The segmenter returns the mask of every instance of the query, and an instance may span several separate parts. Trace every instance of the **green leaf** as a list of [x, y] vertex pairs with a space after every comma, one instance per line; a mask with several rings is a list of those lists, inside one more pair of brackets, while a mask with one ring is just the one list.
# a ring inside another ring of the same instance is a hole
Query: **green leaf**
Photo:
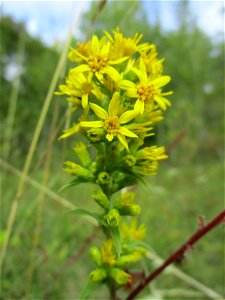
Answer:
[[112, 227], [111, 229], [113, 240], [115, 244], [116, 250], [118, 257], [120, 257], [122, 245], [121, 242], [121, 238], [120, 233], [118, 225], [117, 227]]
[[97, 282], [92, 282], [94, 281], [89, 280], [86, 286], [83, 291], [82, 291], [80, 295], [79, 300], [87, 300], [91, 298], [89, 296], [101, 286], [101, 283]]
[[134, 176], [137, 178], [138, 182], [139, 182], [144, 185], [149, 192], [151, 192], [151, 190], [149, 186], [144, 179], [140, 176], [136, 176], [138, 175]]
[[58, 193], [59, 193], [68, 188], [75, 185], [86, 182], [88, 181], [80, 178], [76, 178], [71, 181], [62, 186], [58, 191]]

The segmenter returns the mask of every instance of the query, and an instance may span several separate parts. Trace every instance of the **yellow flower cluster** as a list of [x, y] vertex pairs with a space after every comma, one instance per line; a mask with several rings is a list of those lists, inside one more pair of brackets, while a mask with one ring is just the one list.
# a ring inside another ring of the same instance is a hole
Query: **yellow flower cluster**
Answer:
[[162, 113], [170, 104], [169, 100], [165, 97], [173, 93], [161, 91], [170, 80], [169, 76], [162, 75], [163, 65], [163, 60], [158, 59], [155, 45], [147, 43], [139, 43], [143, 35], [137, 34], [132, 38], [124, 37], [120, 30], [116, 29], [111, 36], [107, 31], [100, 40], [95, 34], [92, 38], [92, 40], [78, 45], [77, 49], [71, 48], [69, 55], [69, 60], [80, 64], [70, 70], [67, 78], [65, 84], [59, 86], [59, 90], [56, 94], [69, 96], [68, 101], [73, 104], [73, 110], [80, 110], [80, 120], [70, 128], [65, 130], [61, 138], [65, 138], [79, 132], [86, 134], [91, 129], [95, 128], [97, 132], [103, 131], [102, 141], [112, 142], [116, 136], [119, 141], [129, 153], [129, 141], [139, 138], [144, 138], [149, 135], [152, 125], [162, 119]]
[[[143, 179], [140, 177], [152, 175], [156, 173], [159, 161], [167, 158], [164, 147], [158, 147], [154, 145], [146, 146], [145, 140], [153, 135], [154, 124], [163, 119], [163, 113], [171, 103], [166, 97], [173, 93], [162, 89], [170, 82], [170, 77], [162, 74], [163, 70], [163, 60], [158, 59], [155, 45], [140, 42], [142, 35], [137, 34], [132, 38], [125, 37], [117, 28], [112, 35], [107, 32], [99, 39], [95, 34], [91, 40], [78, 45], [76, 49], [72, 48], [69, 53], [70, 61], [77, 64], [69, 72], [64, 84], [60, 85], [57, 94], [67, 96], [77, 119], [70, 128], [66, 129], [60, 138], [66, 138], [78, 133], [84, 135], [88, 141], [87, 145], [81, 141], [77, 141], [73, 149], [79, 162], [65, 161], [65, 171], [76, 177], [62, 188], [70, 187], [83, 182], [91, 182], [98, 185], [98, 189], [92, 195], [94, 202], [101, 207], [101, 213], [97, 213], [84, 209], [78, 209], [78, 213], [86, 214], [96, 219], [106, 238], [99, 250], [96, 246], [91, 248], [91, 256], [98, 267], [90, 273], [89, 279], [93, 283], [105, 283], [113, 289], [130, 282], [132, 278], [127, 268], [136, 263], [145, 256], [147, 248], [142, 240], [147, 232], [144, 224], [138, 227], [136, 219], [132, 219], [129, 225], [123, 222], [124, 217], [133, 218], [141, 213], [141, 207], [135, 200], [135, 194], [131, 192], [122, 193], [118, 196], [113, 195], [125, 187], [133, 185]], [[91, 146], [95, 148], [94, 152], [88, 151]]]

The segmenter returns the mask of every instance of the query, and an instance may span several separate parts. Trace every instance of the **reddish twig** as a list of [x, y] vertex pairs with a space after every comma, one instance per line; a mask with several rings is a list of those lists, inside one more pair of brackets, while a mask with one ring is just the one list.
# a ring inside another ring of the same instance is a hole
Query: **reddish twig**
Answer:
[[166, 149], [166, 151], [165, 151], [167, 155], [169, 155], [177, 145], [181, 143], [181, 142], [186, 136], [187, 135], [186, 130], [182, 130], [184, 131], [181, 131], [169, 145]]
[[142, 282], [130, 293], [126, 299], [128, 300], [132, 300], [151, 282], [169, 265], [177, 261], [181, 257], [183, 256], [185, 252], [189, 249], [200, 239], [206, 234], [219, 224], [224, 221], [225, 217], [225, 210], [218, 215], [209, 223], [203, 227], [199, 228], [181, 247], [177, 250], [159, 267]]

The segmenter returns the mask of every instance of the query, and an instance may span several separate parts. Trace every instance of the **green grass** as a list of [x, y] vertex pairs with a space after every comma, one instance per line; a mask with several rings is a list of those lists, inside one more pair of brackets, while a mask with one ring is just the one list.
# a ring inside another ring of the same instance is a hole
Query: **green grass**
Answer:
[[[94, 266], [89, 257], [87, 248], [83, 249], [82, 254], [79, 258], [75, 257], [83, 242], [93, 231], [93, 226], [80, 216], [75, 216], [59, 204], [47, 197], [45, 201], [40, 240], [36, 250], [32, 252], [32, 241], [36, 218], [38, 191], [26, 183], [26, 189], [18, 210], [12, 236], [6, 257], [2, 275], [1, 299], [21, 299], [27, 295], [29, 299], [78, 299], [79, 293], [85, 285], [88, 273]], [[141, 203], [143, 209], [140, 219], [147, 224], [148, 232], [146, 240], [156, 251], [161, 257], [165, 258], [185, 241], [198, 228], [198, 216], [204, 216], [207, 222], [223, 209], [223, 168], [220, 161], [185, 165], [175, 165], [171, 162], [163, 163], [159, 170], [159, 174], [148, 179], [150, 190], [140, 184], [137, 189], [137, 201]], [[189, 251], [184, 261], [178, 267], [191, 276], [219, 293], [224, 295], [223, 284], [223, 268], [222, 264], [223, 256], [223, 227], [219, 226], [196, 244], [194, 249]], [[84, 208], [90, 207], [94, 210], [98, 209], [96, 204], [92, 201], [90, 196], [94, 186], [81, 185], [63, 192], [62, 196], [71, 201], [74, 205]], [[2, 226], [6, 227], [7, 218], [19, 178], [9, 173], [2, 180]], [[156, 289], [184, 288], [189, 289], [188, 285], [168, 274], [161, 274], [155, 281], [154, 285]], [[68, 176], [60, 174], [59, 178], [53, 175], [49, 185], [54, 192], [68, 180]], [[32, 283], [28, 287], [28, 269], [31, 262], [35, 265]], [[108, 295], [107, 289], [103, 289], [95, 294], [95, 299], [107, 299]], [[99, 234], [88, 246], [101, 243], [101, 235]], [[146, 259], [146, 268], [150, 273], [154, 268], [153, 264]], [[173, 295], [164, 299], [177, 299]], [[35, 178], [40, 181], [41, 173]], [[4, 230], [2, 236], [4, 240]]]

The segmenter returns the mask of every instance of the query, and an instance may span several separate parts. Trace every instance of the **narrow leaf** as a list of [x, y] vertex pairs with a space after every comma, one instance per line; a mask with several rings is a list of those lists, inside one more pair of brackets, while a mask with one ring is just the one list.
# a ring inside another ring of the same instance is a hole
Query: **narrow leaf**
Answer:
[[113, 240], [115, 244], [116, 250], [118, 257], [120, 257], [121, 251], [121, 239], [120, 232], [118, 227], [112, 227], [112, 232]]
[[98, 282], [94, 282], [89, 280], [86, 286], [81, 293], [79, 299], [81, 300], [85, 300], [92, 299], [89, 296], [100, 287], [101, 284]]
[[62, 186], [58, 191], [58, 193], [59, 193], [68, 188], [72, 186], [76, 185], [80, 183], [85, 182], [86, 181], [79, 179], [81, 178], [76, 178], [71, 181]]

